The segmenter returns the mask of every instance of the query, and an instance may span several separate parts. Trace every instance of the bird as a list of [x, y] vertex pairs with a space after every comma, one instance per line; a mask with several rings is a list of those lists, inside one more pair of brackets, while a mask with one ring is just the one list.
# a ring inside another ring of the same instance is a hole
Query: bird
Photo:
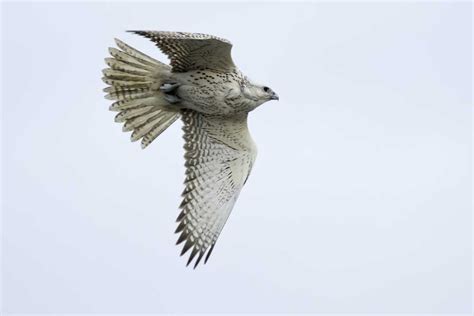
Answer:
[[255, 83], [242, 73], [234, 63], [231, 56], [232, 42], [216, 36], [198, 33], [158, 31], [127, 31], [150, 39], [171, 61], [168, 66], [115, 38], [117, 48], [109, 47], [110, 57], [104, 59], [108, 68], [103, 69], [103, 75], [105, 98], [114, 101], [108, 110], [116, 111], [115, 122], [123, 123], [123, 131], [131, 133], [131, 142], [141, 140], [141, 147], [145, 148], [180, 117], [183, 124], [185, 171], [184, 189], [175, 233], [179, 235], [176, 245], [184, 243], [180, 256], [190, 251], [186, 266], [193, 262], [195, 269], [203, 257], [206, 263], [244, 185], [248, 178], [257, 155], [257, 149], [248, 129], [247, 119], [250, 112], [267, 101], [279, 100], [279, 96], [269, 87]]

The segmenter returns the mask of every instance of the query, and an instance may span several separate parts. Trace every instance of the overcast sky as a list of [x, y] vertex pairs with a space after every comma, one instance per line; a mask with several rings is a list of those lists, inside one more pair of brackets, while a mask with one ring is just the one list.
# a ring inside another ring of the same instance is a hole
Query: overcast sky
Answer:
[[[2, 58], [3, 306], [5, 312], [45, 313], [56, 312], [104, 313], [213, 312], [427, 312], [469, 312], [471, 297], [471, 3], [394, 3], [218, 4], [168, 4], [162, 3], [2, 4]], [[267, 103], [251, 113], [249, 126], [259, 151], [254, 169], [207, 264], [195, 270], [186, 268], [174, 235], [184, 176], [181, 122], [176, 123], [145, 150], [130, 140], [107, 109], [111, 102], [103, 99], [101, 72], [114, 36], [161, 60], [167, 59], [146, 39], [123, 32], [129, 28], [210, 33], [232, 40], [234, 62], [251, 78], [277, 91], [281, 101]]]

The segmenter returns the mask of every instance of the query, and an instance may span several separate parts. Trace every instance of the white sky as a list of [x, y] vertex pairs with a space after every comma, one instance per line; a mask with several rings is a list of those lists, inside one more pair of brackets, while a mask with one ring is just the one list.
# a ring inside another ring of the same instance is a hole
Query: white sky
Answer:
[[[3, 309], [7, 312], [40, 313], [277, 312], [391, 312], [396, 313], [469, 312], [471, 307], [471, 3], [449, 3], [422, 4], [404, 3], [200, 4], [129, 3], [35, 4], [2, 3], [3, 93], [2, 106], [3, 254]], [[125, 134], [107, 110], [110, 102], [103, 98], [101, 72], [114, 36], [153, 56], [166, 60], [148, 40], [123, 32], [128, 29], [150, 29], [209, 33], [230, 39], [234, 43], [233, 59], [248, 76], [278, 92], [281, 101], [267, 103], [251, 114], [250, 129], [260, 151], [251, 176], [207, 264], [195, 270], [186, 267], [173, 235], [184, 175], [181, 125], [179, 121], [144, 151]]]

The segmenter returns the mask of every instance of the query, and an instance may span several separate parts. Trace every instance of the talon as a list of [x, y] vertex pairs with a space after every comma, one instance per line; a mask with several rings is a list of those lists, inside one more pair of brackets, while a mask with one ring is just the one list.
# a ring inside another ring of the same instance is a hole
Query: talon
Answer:
[[169, 94], [165, 94], [164, 97], [168, 102], [173, 103], [171, 104], [177, 103], [181, 101], [181, 99], [175, 95]]
[[177, 83], [165, 83], [160, 86], [160, 90], [166, 93], [168, 93], [172, 91], [178, 87], [180, 85]]

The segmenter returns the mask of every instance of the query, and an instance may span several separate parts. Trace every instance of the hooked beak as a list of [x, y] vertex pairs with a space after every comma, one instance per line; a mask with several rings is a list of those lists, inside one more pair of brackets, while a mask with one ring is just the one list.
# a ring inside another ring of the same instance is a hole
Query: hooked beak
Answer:
[[279, 97], [274, 91], [270, 99], [273, 100], [279, 100]]

